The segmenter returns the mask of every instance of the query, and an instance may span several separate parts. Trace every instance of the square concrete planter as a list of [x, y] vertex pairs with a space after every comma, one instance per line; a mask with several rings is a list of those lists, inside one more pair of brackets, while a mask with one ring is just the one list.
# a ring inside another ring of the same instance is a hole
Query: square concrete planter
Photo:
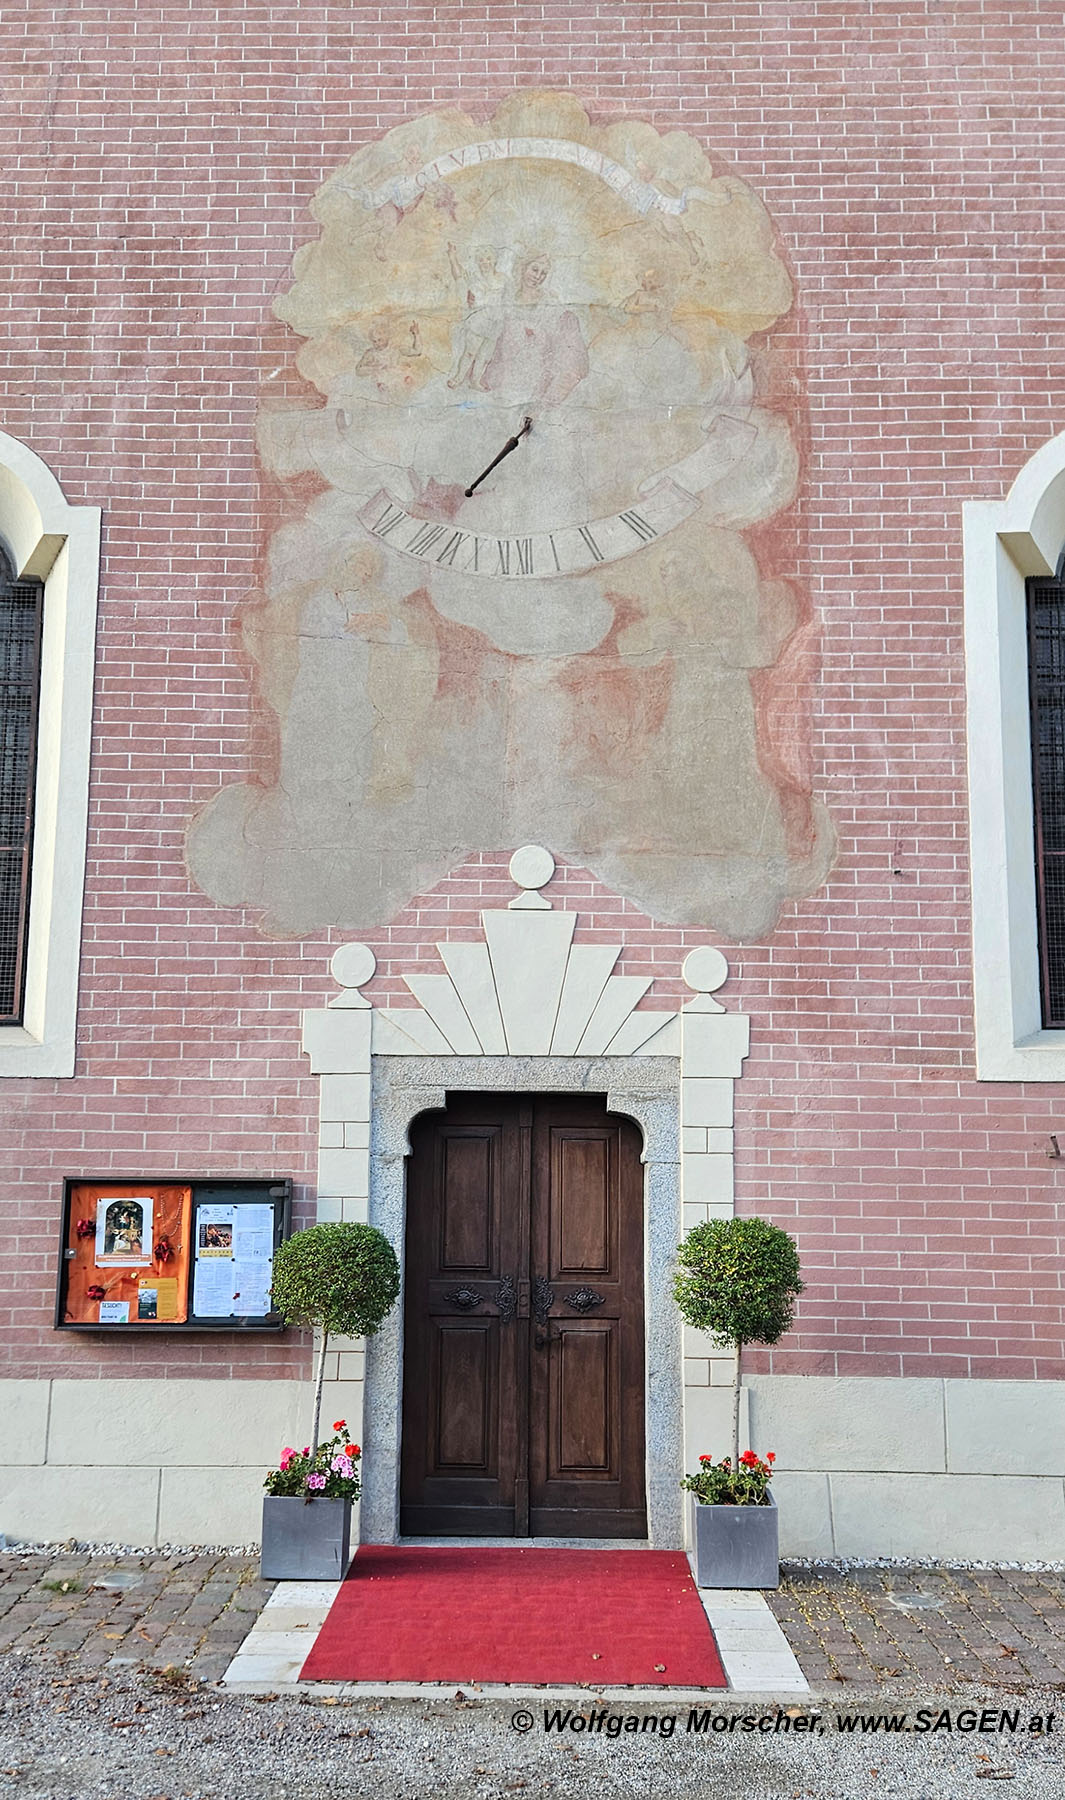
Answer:
[[350, 1558], [352, 1500], [317, 1498], [308, 1503], [299, 1497], [265, 1496], [263, 1503], [261, 1574], [263, 1578], [282, 1580], [339, 1580], [343, 1578]]
[[767, 1505], [705, 1505], [690, 1494], [692, 1560], [697, 1587], [725, 1589], [777, 1588], [779, 1583], [778, 1512], [774, 1497], [769, 1490]]

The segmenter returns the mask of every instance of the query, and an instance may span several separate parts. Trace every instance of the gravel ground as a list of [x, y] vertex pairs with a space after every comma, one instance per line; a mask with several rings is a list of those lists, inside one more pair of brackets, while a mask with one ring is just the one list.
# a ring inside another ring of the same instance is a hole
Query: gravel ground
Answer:
[[[777, 1717], [774, 1705], [707, 1697], [712, 1714], [738, 1717], [732, 1732], [690, 1733], [687, 1703], [678, 1707], [674, 1735], [624, 1735], [544, 1734], [544, 1700], [515, 1703], [454, 1693], [447, 1698], [385, 1701], [225, 1696], [212, 1687], [157, 1672], [64, 1672], [52, 1659], [11, 1654], [0, 1659], [0, 1795], [45, 1800], [334, 1800], [339, 1793], [357, 1800], [490, 1799], [515, 1793], [624, 1796], [678, 1795], [688, 1800], [869, 1800], [955, 1800], [986, 1795], [985, 1780], [1011, 1780], [1014, 1799], [1058, 1800], [1065, 1795], [1065, 1715], [1048, 1736], [1028, 1733], [1029, 1719], [1065, 1708], [1065, 1695], [987, 1696], [991, 1707], [1018, 1707], [1024, 1734], [949, 1732], [856, 1738], [839, 1732], [836, 1715], [849, 1707], [823, 1706], [808, 1736], [743, 1734], [742, 1717]], [[982, 1701], [922, 1695], [912, 1701], [932, 1718], [947, 1709], [954, 1724]], [[521, 1732], [511, 1723], [519, 1705], [528, 1708], [534, 1726]], [[666, 1708], [633, 1707], [640, 1722]], [[819, 1712], [784, 1703], [796, 1715]], [[891, 1711], [908, 1710], [893, 1696]]]
[[[90, 1543], [71, 1538], [64, 1541], [14, 1539], [0, 1535], [0, 1550], [12, 1555], [34, 1555], [56, 1558], [78, 1552], [88, 1557], [111, 1560], [126, 1557], [163, 1559], [197, 1557], [258, 1559], [260, 1545], [171, 1545], [139, 1546], [116, 1543]], [[1027, 1573], [1065, 1573], [1065, 1561], [991, 1561], [976, 1559], [835, 1557], [831, 1558], [789, 1558], [786, 1567], [799, 1573], [828, 1572], [843, 1574], [859, 1570], [898, 1570], [1019, 1571]]]

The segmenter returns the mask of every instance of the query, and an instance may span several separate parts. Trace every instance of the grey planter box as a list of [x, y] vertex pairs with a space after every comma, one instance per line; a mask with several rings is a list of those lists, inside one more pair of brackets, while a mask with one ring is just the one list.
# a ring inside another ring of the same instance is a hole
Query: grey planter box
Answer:
[[693, 1493], [690, 1497], [692, 1561], [697, 1587], [725, 1589], [777, 1588], [779, 1583], [778, 1512], [775, 1500], [770, 1489], [766, 1506], [700, 1504]]
[[352, 1500], [317, 1498], [307, 1503], [302, 1498], [265, 1496], [263, 1503], [261, 1574], [263, 1578], [282, 1580], [310, 1579], [338, 1581], [343, 1578], [350, 1558]]

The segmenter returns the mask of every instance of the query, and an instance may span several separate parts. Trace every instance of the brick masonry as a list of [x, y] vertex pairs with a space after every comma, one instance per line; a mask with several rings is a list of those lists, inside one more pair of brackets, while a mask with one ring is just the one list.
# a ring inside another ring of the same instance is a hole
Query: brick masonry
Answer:
[[[0, 146], [8, 173], [9, 320], [0, 352], [4, 427], [48, 461], [72, 502], [104, 505], [104, 550], [77, 1078], [3, 1082], [0, 1148], [11, 1210], [0, 1247], [8, 1374], [258, 1377], [303, 1369], [300, 1342], [89, 1342], [50, 1331], [61, 1177], [69, 1173], [291, 1173], [308, 1220], [316, 1168], [317, 1085], [299, 1051], [299, 1013], [331, 995], [326, 935], [295, 941], [263, 935], [252, 910], [218, 908], [190, 886], [181, 853], [188, 817], [227, 781], [264, 774], [271, 750], [232, 618], [256, 582], [279, 502], [255, 465], [254, 422], [262, 382], [296, 383], [295, 340], [269, 313], [297, 246], [316, 231], [307, 207], [322, 179], [357, 147], [425, 108], [453, 105], [486, 117], [513, 87], [571, 85], [598, 121], [631, 113], [694, 135], [765, 200], [800, 297], [791, 319], [810, 418], [800, 503], [788, 531], [771, 536], [776, 569], [806, 586], [824, 623], [812, 776], [839, 833], [838, 863], [823, 890], [788, 909], [768, 942], [723, 946], [733, 967], [725, 1004], [752, 1017], [752, 1051], [736, 1091], [736, 1202], [798, 1233], [808, 1285], [795, 1331], [778, 1352], [751, 1355], [750, 1369], [823, 1374], [1065, 1378], [1058, 1166], [1044, 1152], [1060, 1116], [1055, 1088], [974, 1082], [969, 966], [960, 554], [961, 502], [1001, 496], [1024, 461], [1058, 428], [1065, 331], [1055, 307], [1063, 152], [1057, 19], [983, 0], [845, 9], [834, 3], [541, 4], [210, 7], [195, 0], [179, 15], [156, 5], [18, 9], [6, 17]], [[402, 969], [434, 966], [436, 937], [471, 934], [479, 908], [508, 896], [507, 847], [467, 864], [368, 938], [380, 958], [371, 998], [399, 1000]], [[647, 1005], [678, 997], [681, 952], [709, 934], [660, 928], [578, 870], [561, 869], [553, 889], [582, 912], [578, 939], [624, 933], [623, 972], [655, 974]]]

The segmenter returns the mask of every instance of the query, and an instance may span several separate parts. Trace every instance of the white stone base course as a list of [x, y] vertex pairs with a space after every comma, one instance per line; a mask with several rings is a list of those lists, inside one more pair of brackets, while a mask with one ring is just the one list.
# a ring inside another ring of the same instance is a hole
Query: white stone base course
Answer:
[[[755, 1375], [744, 1380], [743, 1416], [755, 1448], [775, 1451], [782, 1557], [910, 1557], [1012, 1562], [1059, 1560], [1065, 1540], [1065, 1494], [1060, 1447], [1065, 1438], [1065, 1383]], [[294, 1381], [119, 1380], [1, 1381], [0, 1414], [12, 1427], [4, 1438], [8, 1466], [0, 1471], [0, 1536], [37, 1542], [77, 1537], [91, 1542], [246, 1544], [259, 1541], [267, 1450], [305, 1441], [310, 1384]], [[687, 1467], [703, 1452], [726, 1454], [730, 1428], [730, 1390], [718, 1384], [684, 1389]], [[363, 1383], [350, 1380], [330, 1384], [323, 1418], [345, 1417], [355, 1435], [361, 1432]]]
[[292, 1380], [201, 1381], [115, 1379], [0, 1381], [0, 1416], [18, 1427], [5, 1433], [5, 1449], [21, 1459], [0, 1471], [0, 1533], [10, 1540], [61, 1540], [72, 1536], [93, 1542], [144, 1544], [249, 1544], [261, 1538], [262, 1482], [285, 1444], [305, 1443], [310, 1411], [310, 1384]]
[[745, 1380], [754, 1447], [775, 1452], [779, 1473], [774, 1482], [781, 1514], [781, 1555], [811, 1557], [935, 1557], [997, 1561], [1054, 1561], [1065, 1543], [1065, 1486], [1061, 1448], [1065, 1438], [1065, 1383], [918, 1378], [845, 1378], [757, 1375]]

